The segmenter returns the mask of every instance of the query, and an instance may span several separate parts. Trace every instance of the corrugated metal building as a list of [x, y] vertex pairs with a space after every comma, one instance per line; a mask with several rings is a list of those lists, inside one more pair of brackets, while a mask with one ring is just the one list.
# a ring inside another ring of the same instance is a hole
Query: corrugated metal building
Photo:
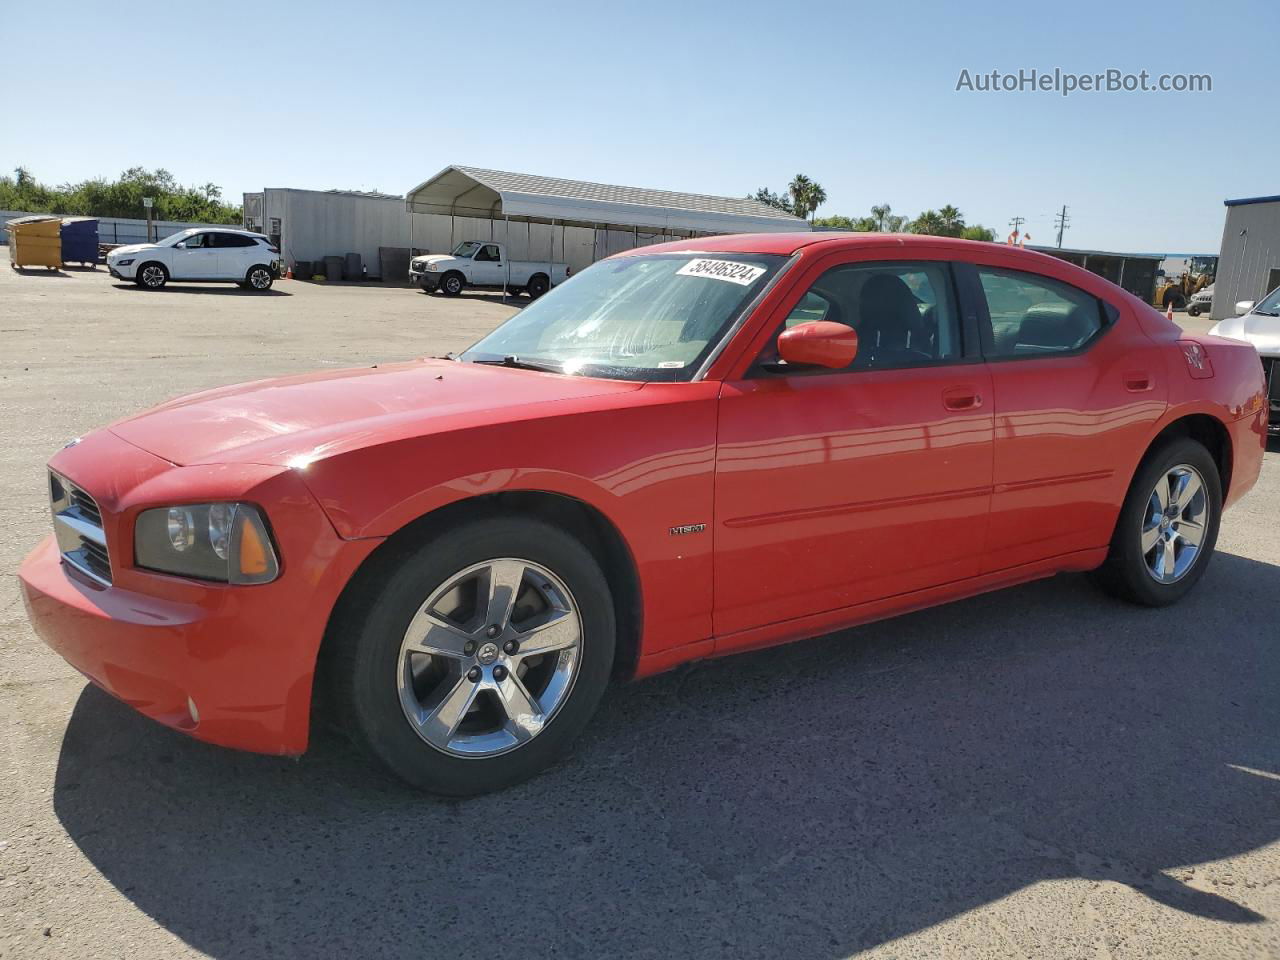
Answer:
[[1265, 196], [1224, 201], [1227, 210], [1215, 284], [1212, 316], [1216, 321], [1233, 315], [1235, 303], [1242, 300], [1260, 300], [1270, 291], [1280, 286], [1280, 196]]
[[276, 238], [286, 263], [322, 260], [324, 256], [359, 253], [371, 277], [379, 277], [387, 249], [403, 251], [394, 261], [407, 263], [411, 247], [413, 254], [447, 252], [462, 240], [494, 240], [507, 243], [511, 258], [564, 261], [575, 271], [622, 250], [683, 237], [723, 233], [809, 230], [808, 222], [757, 201], [583, 182], [454, 165], [414, 188], [404, 198], [375, 193], [268, 188], [261, 193], [244, 195], [245, 227]]

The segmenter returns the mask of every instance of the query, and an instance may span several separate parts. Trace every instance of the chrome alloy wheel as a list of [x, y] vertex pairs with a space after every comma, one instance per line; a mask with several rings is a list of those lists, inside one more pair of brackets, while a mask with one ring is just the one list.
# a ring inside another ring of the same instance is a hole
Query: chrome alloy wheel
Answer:
[[474, 564], [453, 575], [423, 603], [405, 631], [397, 664], [397, 684], [404, 715], [417, 734], [431, 746], [455, 757], [488, 758], [514, 749], [536, 736], [569, 698], [580, 664], [582, 625], [578, 608], [567, 586], [548, 569], [527, 560], [504, 558]]
[[261, 290], [267, 289], [271, 284], [272, 279], [270, 274], [265, 268], [257, 268], [250, 272], [249, 279], [250, 284], [256, 289]]
[[145, 267], [142, 272], [142, 280], [144, 284], [149, 287], [155, 287], [162, 286], [165, 281], [165, 274], [163, 268], [154, 264]]
[[1141, 548], [1148, 572], [1158, 583], [1169, 584], [1180, 580], [1197, 562], [1210, 519], [1208, 496], [1203, 477], [1195, 468], [1187, 464], [1180, 464], [1170, 468], [1158, 481], [1149, 499], [1141, 530]]

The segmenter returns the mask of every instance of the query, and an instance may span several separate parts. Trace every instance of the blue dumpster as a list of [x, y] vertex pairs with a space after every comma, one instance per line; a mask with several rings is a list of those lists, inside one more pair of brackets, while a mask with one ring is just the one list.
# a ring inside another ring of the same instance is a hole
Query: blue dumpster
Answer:
[[62, 261], [96, 265], [99, 258], [99, 222], [97, 218], [81, 217], [63, 218], [61, 226]]

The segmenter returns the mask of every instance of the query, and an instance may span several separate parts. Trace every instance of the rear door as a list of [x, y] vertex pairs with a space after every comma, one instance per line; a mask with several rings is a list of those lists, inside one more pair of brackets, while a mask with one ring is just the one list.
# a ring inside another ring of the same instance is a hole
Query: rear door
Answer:
[[[721, 637], [768, 624], [839, 609], [976, 575], [981, 565], [990, 498], [993, 423], [988, 372], [977, 346], [976, 323], [962, 324], [950, 266], [943, 260], [858, 262], [846, 256], [810, 269], [782, 314], [762, 354], [742, 378], [723, 384], [720, 406], [715, 497], [714, 631]], [[776, 362], [776, 336], [785, 326], [826, 319], [855, 327], [859, 337], [859, 355], [846, 370], [790, 369]], [[716, 650], [735, 649], [731, 638]]]
[[211, 243], [211, 234], [202, 232], [190, 235], [171, 248], [170, 276], [175, 280], [205, 280], [218, 278], [218, 253]]
[[213, 233], [214, 246], [218, 254], [218, 276], [223, 279], [243, 281], [247, 274], [248, 268], [257, 262], [264, 262], [263, 258], [258, 257], [259, 248], [256, 240], [249, 236], [224, 232]]
[[1164, 361], [1123, 300], [1111, 303], [1064, 280], [1004, 265], [960, 265], [978, 293], [984, 350], [990, 371], [995, 419], [992, 512], [986, 552], [987, 572], [1106, 546], [1137, 462], [1165, 408]]

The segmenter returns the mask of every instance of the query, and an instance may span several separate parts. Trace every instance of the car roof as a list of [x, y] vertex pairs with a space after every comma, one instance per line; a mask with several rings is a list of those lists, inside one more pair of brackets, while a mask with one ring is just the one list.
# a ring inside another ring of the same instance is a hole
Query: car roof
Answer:
[[791, 255], [803, 249], [818, 248], [825, 252], [836, 252], [876, 246], [899, 246], [906, 257], [910, 250], [922, 248], [953, 250], [960, 257], [996, 247], [1001, 251], [1027, 258], [1029, 262], [1063, 262], [1046, 254], [1006, 244], [927, 235], [868, 232], [841, 232], [815, 231], [807, 232], [742, 234], [692, 238], [636, 248], [622, 253], [617, 256], [638, 255], [654, 252], [749, 253]]
[[191, 227], [187, 228], [180, 232], [203, 232], [214, 231], [235, 234], [253, 237], [259, 239], [269, 239], [263, 234], [254, 232], [228, 226], [208, 225], [210, 226]]

